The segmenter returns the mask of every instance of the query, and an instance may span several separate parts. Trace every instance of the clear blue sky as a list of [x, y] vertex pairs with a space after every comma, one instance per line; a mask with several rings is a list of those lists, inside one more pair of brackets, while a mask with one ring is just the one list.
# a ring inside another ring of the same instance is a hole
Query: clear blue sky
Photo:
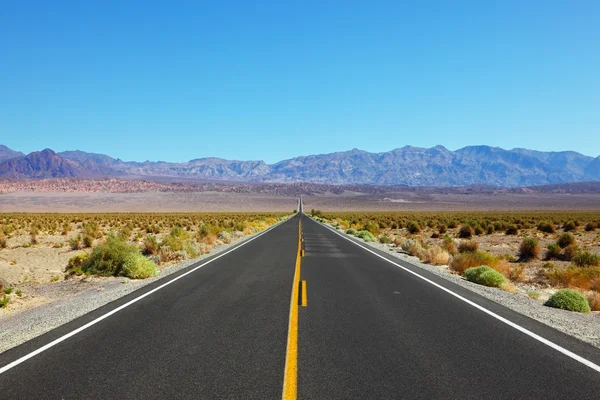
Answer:
[[74, 149], [104, 153], [127, 160], [158, 160], [181, 161], [204, 156], [275, 161], [295, 156], [359, 148], [378, 152], [409, 145], [430, 147], [440, 143], [452, 150], [468, 145], [479, 144], [547, 150], [575, 150], [595, 157], [600, 152], [600, 1], [587, 1], [373, 1], [244, 1], [35, 1], [21, 0], [2, 3], [0, 18], [0, 143], [25, 152], [49, 147], [58, 151]]

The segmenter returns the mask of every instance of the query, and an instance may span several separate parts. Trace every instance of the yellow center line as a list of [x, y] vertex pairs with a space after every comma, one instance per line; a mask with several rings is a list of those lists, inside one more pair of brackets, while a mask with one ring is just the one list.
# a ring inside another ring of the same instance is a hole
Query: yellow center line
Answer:
[[301, 247], [302, 225], [300, 219], [298, 233], [298, 247], [295, 270], [292, 287], [288, 333], [288, 337], [286, 353], [282, 399], [285, 400], [296, 400], [297, 396], [297, 366], [298, 344], [298, 303], [301, 261]]
[[307, 306], [307, 293], [306, 284], [306, 280], [302, 280], [302, 306], [305, 307]]

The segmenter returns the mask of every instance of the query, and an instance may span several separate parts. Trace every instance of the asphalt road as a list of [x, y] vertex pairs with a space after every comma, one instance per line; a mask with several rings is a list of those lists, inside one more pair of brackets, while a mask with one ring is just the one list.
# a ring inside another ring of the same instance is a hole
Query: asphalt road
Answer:
[[[354, 244], [306, 217], [302, 218], [305, 254], [298, 268], [298, 216], [195, 271], [41, 353], [0, 374], [1, 398], [64, 399], [151, 399], [158, 398], [255, 399], [281, 399], [286, 363], [290, 363], [290, 316], [297, 302], [297, 367], [291, 368], [299, 399], [449, 399], [503, 399], [540, 398], [599, 399], [600, 373], [590, 368]], [[405, 266], [503, 317], [599, 365], [600, 350], [522, 316], [440, 278], [408, 265]], [[5, 353], [0, 354], [1, 367], [170, 280], [173, 275]], [[294, 299], [292, 293], [295, 272], [306, 286], [295, 291], [300, 298]]]

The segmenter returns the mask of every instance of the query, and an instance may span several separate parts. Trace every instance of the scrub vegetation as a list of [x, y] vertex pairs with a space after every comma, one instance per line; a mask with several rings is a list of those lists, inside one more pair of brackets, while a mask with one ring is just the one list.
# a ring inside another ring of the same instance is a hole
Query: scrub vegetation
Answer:
[[[470, 281], [511, 291], [517, 290], [523, 294], [536, 293], [531, 299], [545, 301], [559, 289], [569, 289], [580, 294], [593, 311], [600, 309], [600, 211], [576, 211], [446, 212], [324, 212], [316, 210], [312, 217], [353, 235], [369, 241], [366, 231], [379, 238], [379, 242], [418, 258], [422, 262], [447, 268], [449, 272], [462, 275]], [[484, 269], [487, 274], [479, 274]]]
[[[143, 279], [158, 275], [161, 269], [183, 260], [209, 253], [217, 246], [263, 230], [286, 217], [285, 213], [187, 213], [157, 214], [116, 213], [112, 214], [0, 214], [0, 287], [4, 281], [19, 288], [24, 301], [29, 298], [27, 286], [47, 284], [77, 277], [125, 277], [133, 279]], [[14, 299], [15, 294], [1, 294], [0, 303], [4, 308]]]

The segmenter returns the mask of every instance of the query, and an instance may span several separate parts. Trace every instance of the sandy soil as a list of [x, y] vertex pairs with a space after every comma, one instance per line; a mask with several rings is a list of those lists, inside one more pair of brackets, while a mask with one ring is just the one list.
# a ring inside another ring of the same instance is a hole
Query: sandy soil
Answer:
[[[0, 212], [184, 212], [261, 211], [284, 212], [293, 210], [297, 205], [297, 197], [289, 195], [276, 195], [209, 192], [185, 193], [154, 192], [138, 193], [49, 193], [16, 192], [0, 195]], [[343, 195], [315, 195], [303, 197], [306, 211], [314, 208], [326, 211], [413, 211], [501, 210], [600, 210], [600, 194], [544, 194], [538, 193], [506, 194], [483, 194], [429, 193], [408, 191], [404, 193], [392, 193], [373, 195], [347, 192]]]
[[251, 194], [226, 193], [212, 192], [185, 193], [157, 192], [135, 193], [44, 193], [17, 192], [0, 195], [0, 212], [58, 212], [62, 213], [73, 212], [227, 212], [231, 211], [244, 212], [290, 212], [297, 207], [298, 197]]

